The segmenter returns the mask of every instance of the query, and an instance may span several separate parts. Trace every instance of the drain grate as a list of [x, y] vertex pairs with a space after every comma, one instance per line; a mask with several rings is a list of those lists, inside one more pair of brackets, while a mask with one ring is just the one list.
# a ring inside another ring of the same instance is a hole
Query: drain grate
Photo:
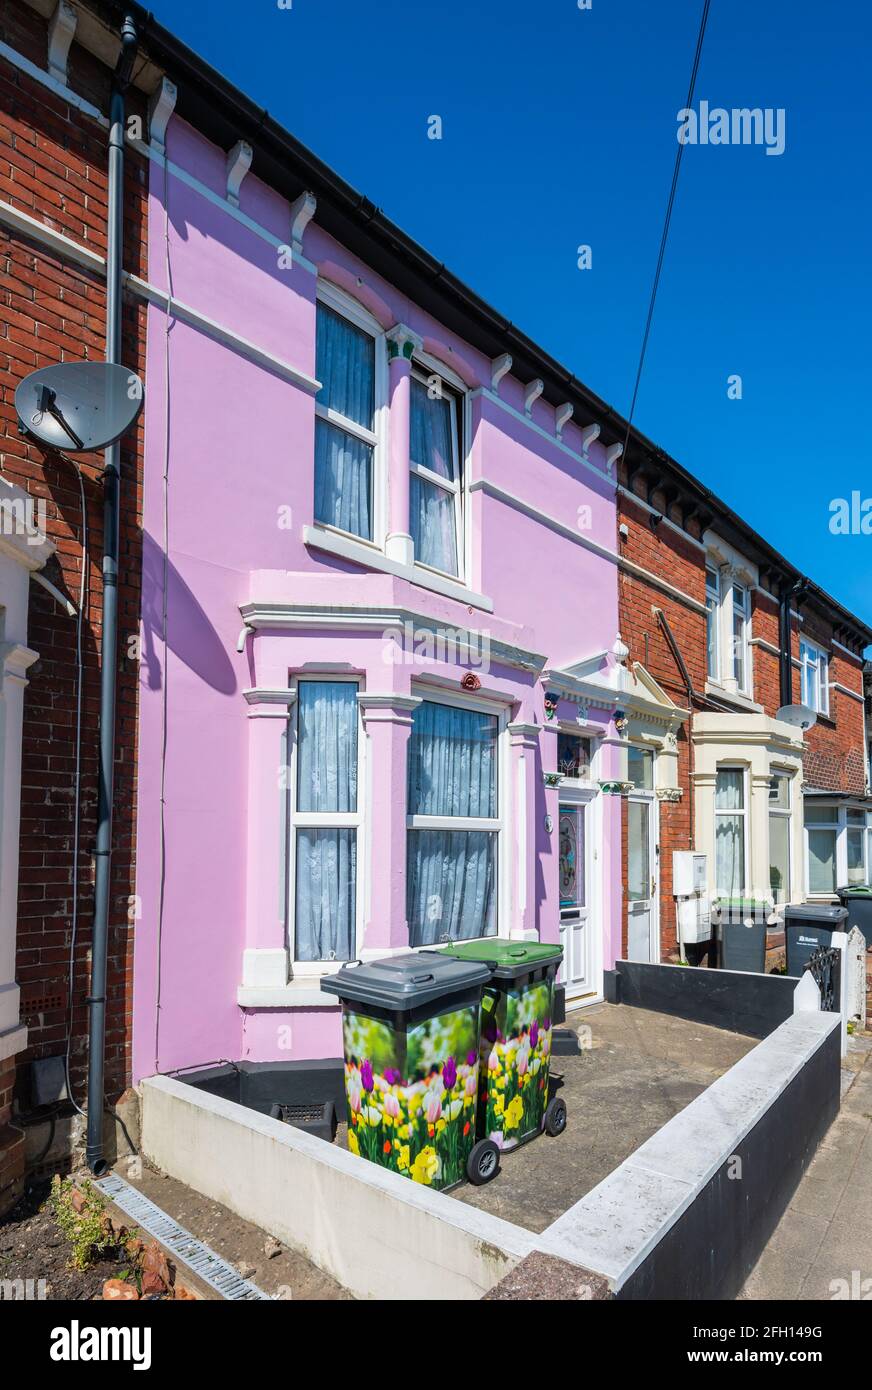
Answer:
[[113, 1173], [95, 1182], [95, 1186], [109, 1198], [141, 1227], [160, 1242], [189, 1267], [206, 1283], [227, 1300], [240, 1301], [269, 1300], [269, 1296], [255, 1285], [241, 1276], [230, 1264], [168, 1216], [164, 1211], [130, 1184]]

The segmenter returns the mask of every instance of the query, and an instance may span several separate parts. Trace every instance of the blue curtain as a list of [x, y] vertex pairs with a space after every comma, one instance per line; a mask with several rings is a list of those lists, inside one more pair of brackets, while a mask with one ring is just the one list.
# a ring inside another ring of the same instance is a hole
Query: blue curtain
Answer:
[[[349, 827], [325, 828], [299, 828], [296, 838], [295, 958], [300, 961], [353, 958], [356, 953], [356, 829]], [[298, 732], [297, 761], [297, 810], [301, 812], [354, 812], [357, 808], [358, 727], [356, 685], [350, 683], [305, 681], [299, 684], [297, 704]]]
[[[496, 836], [495, 832], [460, 830], [409, 830], [407, 842], [407, 908], [411, 946], [431, 944], [445, 938], [461, 940], [495, 933]], [[491, 715], [425, 701], [414, 711], [408, 763], [408, 810], [410, 815], [495, 817], [497, 813], [497, 719]]]
[[[410, 532], [414, 540], [416, 560], [456, 576], [458, 567], [455, 515], [456, 495], [412, 473], [410, 487]], [[431, 399], [425, 386], [413, 377], [411, 384], [411, 409], [410, 454], [411, 460], [450, 482], [458, 481], [453, 413], [457, 406], [446, 397]]]
[[[353, 434], [318, 419], [316, 424], [315, 491], [315, 519], [369, 539], [372, 535], [371, 510], [372, 448]], [[316, 346], [316, 373], [322, 385], [316, 401], [347, 419], [372, 431], [374, 427], [374, 339], [320, 304], [317, 309]]]

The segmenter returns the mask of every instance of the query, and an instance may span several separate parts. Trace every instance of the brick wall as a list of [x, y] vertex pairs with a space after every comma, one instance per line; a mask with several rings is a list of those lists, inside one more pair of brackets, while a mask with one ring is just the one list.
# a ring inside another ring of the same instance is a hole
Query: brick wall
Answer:
[[[689, 708], [686, 684], [654, 610], [658, 608], [664, 613], [696, 690], [702, 690], [705, 682], [706, 641], [705, 616], [685, 602], [639, 576], [621, 570], [619, 577], [619, 603], [621, 634], [630, 652], [627, 665], [638, 660], [679, 707]], [[705, 603], [705, 567], [703, 550], [663, 521], [653, 526], [650, 512], [631, 497], [618, 494], [618, 523], [626, 525], [630, 535], [620, 541], [620, 553], [626, 560], [645, 569], [700, 604]], [[678, 734], [679, 771], [678, 779], [684, 793], [680, 802], [659, 802], [660, 885], [659, 920], [661, 959], [668, 960], [676, 955], [676, 929], [672, 879], [672, 853], [692, 847], [691, 754], [686, 723]], [[665, 497], [655, 491], [650, 502], [664, 516], [669, 515]], [[623, 808], [623, 863], [627, 864], [626, 802]], [[626, 912], [622, 926], [624, 952], [627, 948]]]
[[10, 1058], [0, 1062], [0, 1219], [16, 1203], [22, 1191], [24, 1168], [24, 1145], [22, 1131], [9, 1123], [11, 1115], [13, 1086], [15, 1074], [15, 1058]]
[[[834, 632], [832, 623], [822, 614], [811, 608], [803, 608], [802, 634], [829, 652], [830, 717], [821, 715], [813, 729], [807, 734], [804, 758], [804, 775], [807, 783], [817, 788], [863, 794], [866, 784], [864, 703], [832, 687], [836, 683], [863, 696], [863, 666], [861, 656], [853, 657], [833, 644]], [[801, 681], [800, 671], [794, 667], [794, 698], [799, 701]], [[800, 637], [794, 622], [793, 655], [799, 659]]]
[[[72, 915], [76, 673], [76, 624], [45, 591], [32, 583], [28, 641], [39, 654], [25, 696], [17, 975], [22, 991], [22, 1017], [29, 1029], [29, 1047], [19, 1058], [15, 1098], [22, 1110], [29, 1106], [29, 1059], [64, 1052], [68, 1007], [72, 1004], [72, 1073], [74, 1093], [82, 1103], [87, 1056], [85, 997], [89, 983], [96, 821], [101, 622], [102, 457], [80, 455], [90, 549], [82, 640], [84, 662], [78, 920], [73, 981], [69, 979]], [[58, 361], [100, 360], [104, 357], [105, 283], [0, 224], [0, 469], [47, 506], [47, 532], [58, 548], [45, 575], [77, 604], [82, 572], [82, 523], [78, 479], [69, 463], [19, 438], [13, 404], [14, 387], [32, 369]], [[0, 57], [0, 199], [104, 255], [107, 190], [105, 129]], [[114, 827], [110, 921], [105, 1091], [110, 1104], [129, 1081], [132, 924], [128, 905], [134, 882], [137, 671], [127, 641], [138, 629], [141, 552], [141, 466], [142, 422], [122, 450], [122, 502]], [[144, 274], [147, 183], [142, 160], [128, 149], [126, 162], [124, 266]], [[0, 39], [44, 69], [46, 65], [46, 24], [24, 5], [1, 0]], [[108, 108], [109, 73], [75, 44], [70, 56], [70, 86], [105, 112]], [[144, 373], [145, 308], [130, 302], [124, 308], [123, 361]], [[143, 110], [134, 92], [130, 108]]]

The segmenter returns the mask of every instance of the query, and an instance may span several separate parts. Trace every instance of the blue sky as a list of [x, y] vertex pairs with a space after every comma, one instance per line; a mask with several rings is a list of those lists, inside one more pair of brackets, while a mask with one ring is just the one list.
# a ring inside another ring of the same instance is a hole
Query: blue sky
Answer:
[[[677, 113], [684, 104], [702, 0], [596, 0], [583, 12], [575, 0], [443, 0], [293, 0], [289, 10], [272, 0], [149, 0], [157, 16], [470, 285], [619, 410], [629, 406], [676, 145]], [[687, 146], [635, 422], [823, 587], [872, 624], [872, 536], [832, 536], [828, 528], [831, 499], [872, 494], [863, 404], [869, 393], [869, 324], [872, 318], [868, 241], [872, 212], [868, 167], [872, 130], [866, 63], [872, 42], [872, 7], [853, 0], [826, 7], [808, 0], [713, 0], [695, 98], [716, 106], [785, 108], [786, 149], [777, 157], [756, 146]], [[443, 140], [427, 139], [428, 116], [442, 116]], [[592, 270], [578, 270], [576, 248], [592, 246]], [[730, 375], [742, 377], [742, 400], [727, 399]]]

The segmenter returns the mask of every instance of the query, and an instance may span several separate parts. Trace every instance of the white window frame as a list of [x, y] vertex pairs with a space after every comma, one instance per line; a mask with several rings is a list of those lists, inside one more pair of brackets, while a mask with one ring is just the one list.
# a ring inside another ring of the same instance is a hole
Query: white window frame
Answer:
[[[730, 585], [731, 606], [730, 619], [731, 626], [730, 639], [731, 676], [736, 682], [737, 691], [750, 696], [751, 690], [750, 632], [751, 616], [751, 590], [747, 583], [739, 579], [732, 579]], [[737, 636], [736, 629], [737, 614], [741, 621], [741, 633]], [[736, 594], [737, 588], [743, 595], [741, 604], [737, 605]], [[742, 679], [738, 676], [739, 656], [741, 650]]]
[[[848, 852], [849, 837], [853, 833], [861, 836], [862, 850], [862, 869], [863, 877], [859, 882], [866, 885], [869, 880], [869, 849], [870, 845], [869, 816], [862, 808], [848, 806], [845, 810], [845, 871], [844, 886], [850, 885], [850, 868]], [[864, 817], [862, 823], [849, 821], [848, 817], [852, 812], [858, 816]]]
[[462, 584], [466, 584], [471, 562], [469, 551], [469, 529], [466, 520], [469, 514], [469, 459], [470, 435], [469, 392], [460, 378], [437, 359], [420, 350], [413, 355], [411, 376], [426, 387], [433, 376], [438, 376], [453, 404], [454, 430], [454, 461], [458, 482], [452, 483], [411, 458], [411, 432], [409, 444], [409, 462], [410, 472], [454, 495], [455, 541], [458, 571], [456, 575], [426, 564], [415, 557], [415, 566], [426, 572], [443, 576]]
[[[804, 805], [803, 828], [806, 858], [805, 881], [806, 894], [809, 898], [822, 899], [832, 899], [836, 897], [835, 889], [847, 884], [847, 809], [861, 809], [852, 808], [833, 802], [813, 798], [806, 800]], [[835, 838], [834, 866], [835, 870], [835, 884], [833, 890], [812, 889], [810, 882], [809, 830], [826, 831], [832, 833]], [[820, 810], [835, 810], [836, 816], [831, 820], [814, 820], [814, 812]]]
[[[718, 763], [716, 767], [714, 793], [714, 807], [713, 872], [716, 898], [726, 897], [717, 881], [717, 830], [718, 818], [738, 816], [742, 817], [743, 839], [743, 876], [746, 881], [738, 888], [739, 896], [751, 894], [748, 882], [750, 874], [750, 824], [749, 791], [749, 770], [747, 766], [734, 763]], [[737, 772], [742, 773], [742, 808], [733, 810], [719, 809], [717, 803], [717, 777], [720, 772]]]
[[[506, 733], [508, 714], [505, 707], [487, 699], [459, 696], [428, 686], [413, 686], [413, 693], [424, 701], [461, 708], [497, 717], [496, 762], [497, 788], [497, 818], [414, 815], [408, 814], [408, 781], [407, 786], [406, 830], [488, 831], [496, 834], [497, 871], [495, 878], [495, 932], [490, 936], [463, 939], [487, 941], [500, 934], [500, 922], [505, 922], [508, 936], [509, 912], [509, 869], [507, 845], [509, 753]], [[409, 941], [411, 949], [428, 949], [411, 945], [411, 924], [409, 924]], [[411, 746], [411, 734], [407, 749], [407, 767]], [[406, 870], [406, 888], [408, 884], [408, 860]]]
[[354, 685], [359, 695], [364, 689], [363, 676], [326, 670], [321, 672], [307, 670], [305, 674], [292, 677], [289, 685], [295, 694], [288, 723], [288, 783], [286, 847], [287, 869], [286, 932], [293, 977], [318, 976], [338, 970], [345, 962], [328, 958], [320, 961], [298, 961], [296, 957], [296, 882], [297, 830], [311, 828], [353, 828], [356, 832], [355, 937], [355, 955], [359, 958], [363, 943], [367, 877], [368, 849], [364, 809], [369, 800], [367, 780], [366, 741], [361, 702], [357, 700], [357, 741], [358, 753], [357, 808], [356, 812], [302, 812], [297, 809], [298, 773], [299, 688], [306, 683], [344, 683]]
[[387, 532], [388, 406], [388, 368], [386, 332], [375, 318], [356, 300], [329, 282], [319, 280], [316, 293], [316, 311], [321, 304], [374, 339], [374, 427], [371, 431], [315, 400], [315, 416], [372, 446], [371, 499], [372, 538], [364, 537], [313, 517], [313, 525], [325, 531], [352, 539], [356, 543], [383, 551]]
[[829, 654], [821, 647], [804, 636], [800, 638], [801, 701], [820, 714], [828, 717], [830, 712], [829, 683]]
[[[722, 583], [721, 570], [717, 567], [706, 562], [706, 663], [708, 680], [721, 681], [721, 605]], [[713, 670], [709, 668], [708, 638], [710, 629], [713, 635]], [[714, 575], [714, 583], [710, 582], [709, 575]]]
[[[787, 821], [787, 840], [788, 852], [786, 882], [781, 886], [785, 902], [790, 902], [792, 893], [794, 851], [793, 844], [794, 782], [794, 775], [791, 770], [772, 766], [769, 773], [770, 781], [777, 779], [787, 783], [787, 807], [768, 804], [767, 837], [768, 861], [768, 869], [771, 874], [772, 863], [771, 818], [775, 816]], [[768, 891], [771, 892], [771, 879], [768, 879]]]

